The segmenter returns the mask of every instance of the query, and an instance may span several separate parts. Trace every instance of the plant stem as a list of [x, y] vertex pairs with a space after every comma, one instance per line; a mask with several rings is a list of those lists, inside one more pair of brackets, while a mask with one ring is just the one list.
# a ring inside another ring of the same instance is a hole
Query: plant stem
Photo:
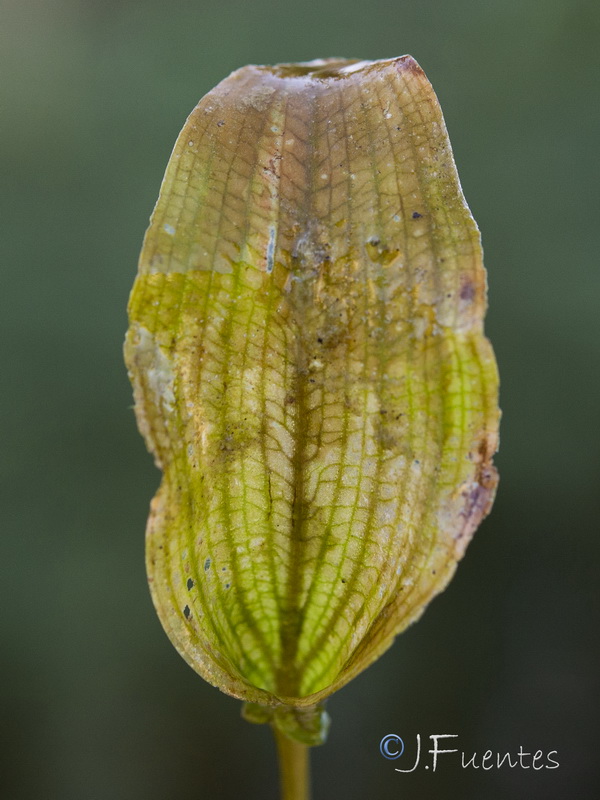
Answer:
[[273, 726], [278, 752], [280, 774], [281, 800], [310, 800], [310, 776], [309, 747], [297, 741], [290, 738]]

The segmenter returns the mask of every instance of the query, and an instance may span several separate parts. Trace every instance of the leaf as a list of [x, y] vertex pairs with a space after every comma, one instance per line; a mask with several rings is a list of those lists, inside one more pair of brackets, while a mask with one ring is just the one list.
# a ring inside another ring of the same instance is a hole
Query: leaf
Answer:
[[329, 696], [372, 662], [447, 584], [475, 529], [490, 507], [498, 478], [490, 460], [497, 447], [497, 374], [492, 350], [483, 333], [486, 288], [479, 234], [462, 195], [440, 107], [425, 74], [410, 56], [379, 62], [333, 60], [239, 69], [203, 98], [188, 119], [176, 143], [146, 237], [129, 306], [130, 325], [125, 348], [139, 427], [163, 474], [147, 528], [147, 566], [154, 603], [166, 632], [186, 661], [210, 683], [255, 705], [279, 706], [282, 719]]

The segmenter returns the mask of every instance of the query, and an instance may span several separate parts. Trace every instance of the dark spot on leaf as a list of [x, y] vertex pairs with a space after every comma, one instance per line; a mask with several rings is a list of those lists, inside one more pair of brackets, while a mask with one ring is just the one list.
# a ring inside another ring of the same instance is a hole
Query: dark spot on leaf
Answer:
[[191, 615], [191, 611], [188, 605], [186, 605], [183, 610], [183, 613], [186, 619], [189, 619]]
[[187, 589], [190, 590], [193, 588], [194, 584], [194, 583], [193, 579], [189, 578], [188, 577], [187, 584]]
[[473, 284], [469, 280], [462, 285], [460, 292], [460, 297], [462, 300], [469, 301], [473, 300], [475, 293], [475, 288]]
[[423, 215], [416, 211], [415, 210], [412, 214], [412, 218], [414, 219], [418, 219], [422, 217], [422, 216]]
[[208, 571], [209, 570], [211, 565], [211, 560], [209, 556], [205, 561], [204, 564], [204, 571]]

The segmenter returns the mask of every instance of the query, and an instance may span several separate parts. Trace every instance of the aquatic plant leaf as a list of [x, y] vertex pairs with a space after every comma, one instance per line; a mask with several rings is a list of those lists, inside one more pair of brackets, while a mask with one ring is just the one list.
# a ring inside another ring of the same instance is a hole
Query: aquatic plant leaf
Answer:
[[462, 195], [440, 107], [428, 79], [410, 56], [379, 62], [332, 60], [239, 69], [205, 96], [191, 114], [175, 146], [146, 237], [129, 306], [130, 324], [125, 348], [139, 427], [163, 474], [147, 527], [147, 568], [153, 599], [165, 630], [186, 661], [209, 682], [249, 703], [249, 718], [264, 718], [260, 706], [277, 707], [282, 729], [293, 730], [299, 719], [307, 741], [322, 724], [307, 711], [370, 664], [446, 585], [477, 526], [490, 507], [498, 478], [490, 460], [497, 447], [497, 374], [492, 350], [482, 331], [487, 292], [479, 234]]

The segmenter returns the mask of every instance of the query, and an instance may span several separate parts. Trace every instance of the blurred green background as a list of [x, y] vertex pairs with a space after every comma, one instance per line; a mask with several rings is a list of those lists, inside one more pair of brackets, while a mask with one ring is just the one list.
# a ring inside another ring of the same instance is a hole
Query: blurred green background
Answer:
[[[315, 799], [410, 798], [590, 798], [600, 796], [598, 769], [598, 522], [600, 373], [598, 319], [600, 5], [594, 0], [361, 0], [221, 0], [211, 3], [99, 0], [0, 0], [0, 73], [2, 477], [2, 587], [0, 796], [9, 800], [182, 800], [277, 797], [276, 762], [269, 730], [240, 720], [239, 703], [203, 683], [172, 649], [153, 611], [144, 576], [143, 536], [148, 504], [160, 478], [136, 430], [121, 349], [126, 323], [125, 307], [143, 235], [172, 146], [187, 114], [205, 92], [238, 66], [332, 56], [379, 58], [411, 53], [425, 69], [442, 102], [466, 196], [482, 231], [491, 292], [487, 330], [495, 346], [502, 378], [501, 486], [494, 511], [478, 533], [449, 588], [379, 662], [329, 701], [333, 722], [328, 745], [314, 751]], [[400, 734], [414, 753], [415, 734], [455, 733], [464, 751], [558, 750], [557, 770], [461, 769], [454, 757], [441, 756], [439, 770], [400, 775], [378, 752], [383, 734]]]

